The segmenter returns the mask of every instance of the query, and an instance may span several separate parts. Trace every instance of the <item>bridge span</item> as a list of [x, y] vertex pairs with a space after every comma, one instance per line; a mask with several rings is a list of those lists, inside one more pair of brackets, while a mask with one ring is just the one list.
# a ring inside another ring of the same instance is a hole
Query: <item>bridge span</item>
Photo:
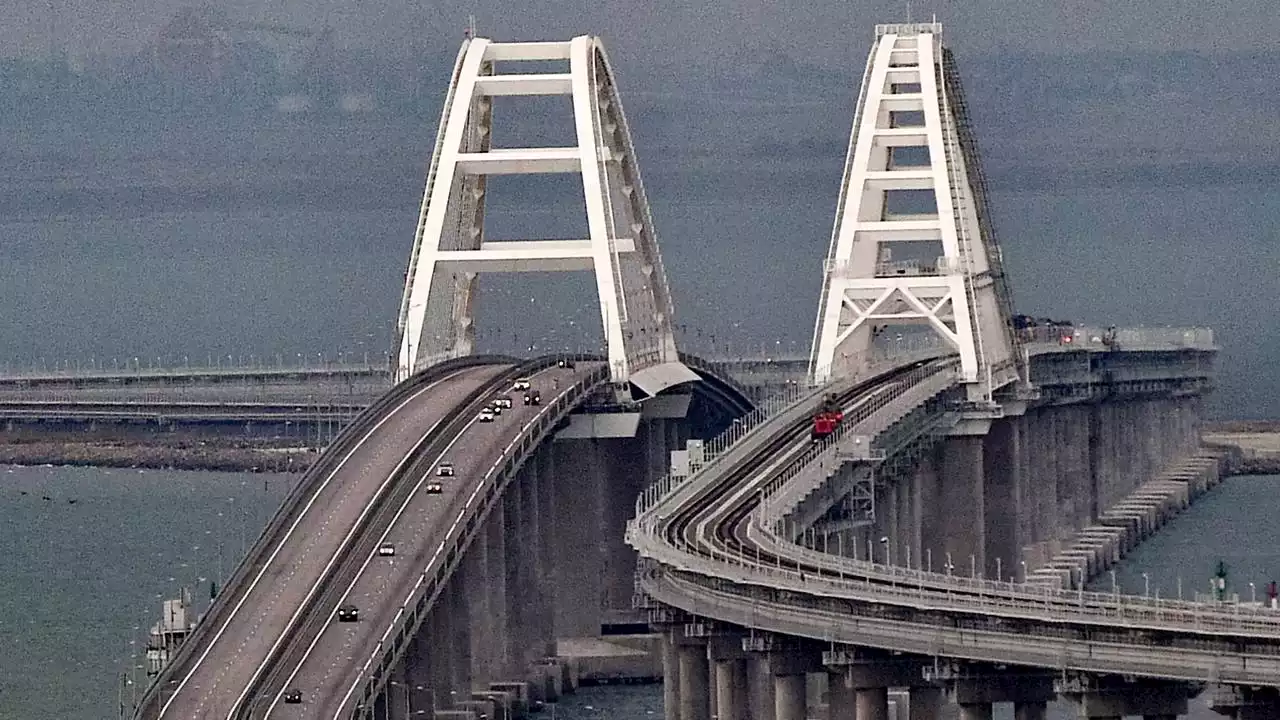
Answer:
[[[1123, 329], [1046, 325], [1015, 314], [955, 65], [935, 23], [878, 26], [859, 99], [806, 376], [755, 409], [738, 384], [677, 351], [671, 300], [618, 92], [600, 42], [586, 35], [565, 43], [463, 42], [447, 97], [401, 304], [395, 387], [352, 422], [289, 498], [216, 603], [147, 693], [139, 718], [505, 717], [560, 692], [566, 664], [547, 650], [554, 640], [657, 626], [669, 719], [808, 720], [809, 675], [820, 679], [831, 717], [886, 720], [889, 688], [909, 688], [912, 718], [935, 719], [944, 692], [968, 720], [990, 717], [992, 701], [1013, 701], [1021, 720], [1043, 717], [1047, 698], [1076, 697], [1085, 718], [1172, 718], [1205, 683], [1221, 689], [1222, 708], [1243, 717], [1274, 717], [1280, 624], [1255, 608], [1124, 597], [1024, 582], [1079, 530], [1168, 464], [1198, 451], [1199, 399], [1212, 387], [1213, 336], [1205, 329]], [[474, 356], [473, 287], [480, 273], [528, 270], [594, 271], [606, 345], [601, 356], [529, 360]], [[486, 174], [580, 173], [590, 238], [489, 242], [483, 231]], [[566, 95], [573, 105], [577, 144], [563, 148], [492, 148], [493, 96]], [[544, 400], [479, 422], [478, 413], [525, 376]], [[840, 429], [815, 443], [808, 434], [815, 409], [830, 401], [844, 408]], [[567, 62], [568, 72], [516, 74], [501, 69], [520, 61]], [[429, 493], [435, 467], [452, 457], [454, 474]]]

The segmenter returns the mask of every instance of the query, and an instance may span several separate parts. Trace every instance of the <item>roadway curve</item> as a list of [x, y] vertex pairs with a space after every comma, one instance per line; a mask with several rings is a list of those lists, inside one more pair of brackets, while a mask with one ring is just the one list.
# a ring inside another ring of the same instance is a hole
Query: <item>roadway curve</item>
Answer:
[[451, 413], [513, 365], [493, 358], [473, 358], [442, 366], [395, 389], [358, 418], [338, 440], [323, 462], [306, 474], [192, 637], [148, 692], [137, 716], [144, 719], [223, 720], [233, 713], [254, 676], [285, 635], [295, 615], [333, 563], [344, 555], [347, 539], [405, 458], [405, 448], [417, 445], [450, 417]]
[[[808, 412], [802, 407], [792, 409], [725, 454], [726, 462], [702, 479], [695, 478], [643, 509], [628, 530], [628, 539], [647, 560], [641, 582], [647, 593], [666, 605], [729, 623], [818, 640], [936, 656], [1177, 680], [1280, 685], [1280, 619], [1275, 612], [1243, 611], [1236, 607], [1068, 591], [1053, 591], [1012, 583], [999, 583], [861, 562], [813, 551], [776, 536], [759, 519], [761, 495], [791, 477], [818, 454], [807, 442]], [[908, 367], [880, 375], [840, 395], [849, 416], [867, 418], [868, 401], [900, 385]]]
[[[448, 548], [466, 545], [455, 542], [464, 529], [486, 512], [485, 499], [500, 497], [498, 484], [504, 465], [527, 434], [562, 417], [579, 398], [608, 380], [605, 362], [578, 362], [574, 370], [551, 367], [529, 375], [533, 388], [542, 392], [542, 406], [523, 406], [517, 393], [511, 393], [516, 403], [492, 423], [479, 424], [472, 413], [457, 431], [442, 436], [422, 453], [414, 468], [399, 480], [405, 490], [383, 508], [376, 522], [370, 524], [321, 600], [307, 611], [312, 620], [293, 636], [273, 662], [272, 672], [248, 718], [352, 718], [362, 685], [369, 680], [369, 662], [395, 633], [402, 630], [403, 612], [427, 578], [448, 575]], [[424, 482], [434, 479], [434, 467], [445, 460], [454, 463], [456, 477], [443, 479], [444, 492], [438, 495], [423, 493]], [[349, 602], [362, 610], [359, 623], [336, 623], [337, 608]], [[288, 705], [281, 702], [284, 691], [296, 688], [303, 692], [303, 705]], [[396, 557], [379, 557], [375, 551], [383, 541], [396, 543]]]

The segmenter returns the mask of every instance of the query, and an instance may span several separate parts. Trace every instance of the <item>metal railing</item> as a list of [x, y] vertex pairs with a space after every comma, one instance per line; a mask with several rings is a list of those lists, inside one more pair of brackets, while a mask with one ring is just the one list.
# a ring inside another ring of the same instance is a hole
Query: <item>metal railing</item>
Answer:
[[702, 445], [697, 459], [691, 458], [690, 474], [686, 477], [676, 476], [669, 473], [657, 479], [638, 496], [636, 503], [637, 517], [664, 501], [692, 480], [707, 476], [725, 455], [747, 438], [758, 439], [768, 437], [768, 432], [761, 434], [763, 426], [785, 415], [789, 424], [812, 412], [817, 399], [830, 392], [850, 387], [867, 378], [899, 366], [939, 356], [940, 351], [938, 342], [923, 342], [918, 344], [901, 344], [873, 354], [865, 365], [864, 371], [852, 377], [839, 378], [823, 385], [812, 385], [808, 383], [790, 385], [739, 420], [721, 434]]
[[1050, 352], [1073, 347], [1092, 350], [1144, 351], [1187, 350], [1213, 351], [1219, 349], [1215, 346], [1213, 329], [1205, 327], [1150, 327], [1104, 328], [1097, 326], [1037, 326], [1017, 330], [1019, 338], [1027, 347], [1029, 353]]
[[527, 457], [567, 413], [596, 388], [609, 379], [609, 368], [601, 366], [572, 387], [567, 388], [545, 405], [537, 415], [523, 426], [518, 434], [503, 450], [483, 479], [480, 486], [469, 496], [462, 509], [469, 517], [466, 523], [459, 523], [442, 544], [441, 559], [424, 570], [406, 596], [373, 653], [363, 663], [357, 675], [363, 679], [358, 704], [368, 708], [381, 689], [383, 680], [398, 661], [405, 644], [411, 639], [460, 561], [465, 550], [479, 529], [477, 518], [484, 517], [487, 506], [501, 498], [502, 491], [518, 471]]
[[[818, 639], [834, 644], [871, 645], [931, 656], [945, 656], [1055, 668], [1122, 673], [1180, 680], [1248, 682], [1271, 685], [1280, 673], [1280, 657], [1270, 653], [1222, 654], [1222, 642], [1165, 646], [1126, 642], [1123, 634], [1092, 634], [1083, 638], [1067, 624], [1047, 623], [1032, 630], [1013, 631], [989, 625], [953, 622], [946, 613], [924, 613], [919, 620], [900, 620], [879, 610], [881, 599], [890, 593], [877, 587], [867, 588], [868, 601], [852, 604], [837, 598], [777, 592], [777, 587], [789, 588], [785, 580], [775, 579], [776, 585], [744, 584], [651, 566], [642, 573], [641, 589], [659, 601], [690, 612], [781, 633]], [[909, 597], [911, 588], [899, 588], [895, 592]], [[950, 610], [950, 606], [940, 603], [931, 610]]]

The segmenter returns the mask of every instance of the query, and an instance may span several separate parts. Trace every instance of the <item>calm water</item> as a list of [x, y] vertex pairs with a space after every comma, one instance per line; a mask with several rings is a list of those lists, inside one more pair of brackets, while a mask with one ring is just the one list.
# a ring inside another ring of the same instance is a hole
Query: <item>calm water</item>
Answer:
[[[157, 619], [161, 600], [173, 596], [180, 585], [195, 587], [199, 606], [205, 605], [210, 580], [226, 575], [289, 488], [292, 476], [66, 468], [0, 468], [0, 633], [10, 651], [0, 655], [0, 720], [113, 719], [121, 677], [134, 671], [139, 689], [146, 681], [132, 657], [145, 641], [145, 630]], [[1205, 586], [1219, 558], [1229, 563], [1233, 587], [1247, 596], [1250, 581], [1259, 588], [1280, 574], [1280, 477], [1234, 478], [1175, 521], [1116, 571], [1122, 588], [1142, 592], [1144, 571], [1165, 596], [1173, 594], [1180, 574], [1187, 593]], [[566, 700], [556, 714], [566, 720], [597, 718], [636, 720], [661, 715], [661, 689], [655, 686], [588, 689]], [[1203, 709], [1189, 717], [1198, 720], [1218, 717]], [[1071, 717], [1064, 707], [1056, 717]]]

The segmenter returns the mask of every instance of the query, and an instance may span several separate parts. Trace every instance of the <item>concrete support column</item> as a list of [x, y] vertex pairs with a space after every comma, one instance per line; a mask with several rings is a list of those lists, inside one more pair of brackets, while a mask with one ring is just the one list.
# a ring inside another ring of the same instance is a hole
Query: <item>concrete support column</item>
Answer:
[[679, 664], [679, 720], [710, 720], [709, 665], [704, 647], [694, 644], [678, 646]]
[[796, 675], [774, 675], [775, 704], [774, 720], [807, 720], [806, 676], [802, 674]]
[[715, 713], [718, 720], [747, 720], [746, 708], [747, 702], [747, 665], [743, 658], [733, 660], [718, 660], [714, 662], [715, 690]]
[[991, 703], [975, 703], [969, 704], [959, 704], [959, 720], [992, 720], [992, 707]]
[[888, 689], [884, 687], [876, 687], [874, 688], [861, 688], [856, 690], [856, 720], [889, 720], [888, 701]]
[[593, 637], [599, 635], [604, 589], [604, 514], [606, 483], [604, 469], [600, 462], [600, 440], [568, 440], [553, 442], [555, 469], [554, 492], [556, 515], [553, 556], [555, 560], [552, 576], [556, 591], [555, 606], [555, 634], [557, 638]]
[[600, 519], [602, 523], [599, 539], [604, 555], [604, 571], [597, 583], [602, 580], [604, 584], [602, 599], [605, 622], [633, 617], [632, 598], [634, 592], [637, 552], [625, 542], [625, 526], [634, 514], [636, 499], [645, 486], [649, 468], [644, 443], [645, 431], [642, 423], [635, 438], [597, 440], [594, 444], [605, 469], [603, 503]]
[[908, 720], [939, 720], [941, 707], [943, 703], [943, 694], [940, 688], [929, 686], [927, 687], [912, 687], [909, 691], [909, 707]]
[[538, 600], [537, 621], [549, 643], [554, 643], [556, 636], [555, 610], [557, 591], [553, 576], [556, 563], [554, 537], [557, 525], [557, 514], [555, 490], [555, 470], [554, 453], [551, 447], [543, 447], [535, 457], [536, 471], [531, 484], [532, 505], [535, 521], [536, 555], [534, 578], [534, 587]]
[[1047, 703], [1043, 702], [1019, 702], [1014, 704], [1014, 720], [1046, 720], [1047, 716]]
[[680, 720], [680, 712], [679, 708], [680, 690], [679, 655], [677, 643], [672, 639], [671, 631], [663, 634], [661, 647], [662, 655], [664, 711], [664, 720]]
[[507, 590], [504, 596], [506, 623], [504, 630], [507, 652], [503, 657], [502, 672], [504, 677], [522, 677], [524, 668], [532, 658], [534, 626], [527, 615], [528, 601], [525, 590], [528, 586], [528, 570], [532, 560], [530, 551], [531, 547], [525, 522], [522, 491], [529, 473], [522, 469], [502, 493], [501, 502], [505, 521], [502, 530], [504, 534], [504, 586]]
[[480, 678], [483, 685], [496, 681], [507, 675], [507, 665], [512, 657], [512, 642], [510, 628], [508, 594], [508, 572], [505, 503], [501, 499], [493, 507], [485, 521], [483, 530], [486, 544], [486, 575], [485, 582], [491, 613], [488, 622], [492, 625], [491, 644], [486, 650], [489, 659], [490, 675]]
[[828, 671], [828, 720], [856, 720], [856, 691], [846, 680], [846, 673], [842, 671]]
[[937, 528], [944, 545], [943, 551], [952, 553], [957, 575], [968, 575], [975, 563], [979, 575], [985, 570], [984, 468], [982, 436], [954, 436], [943, 442], [942, 461], [938, 475], [939, 502], [931, 526]]

